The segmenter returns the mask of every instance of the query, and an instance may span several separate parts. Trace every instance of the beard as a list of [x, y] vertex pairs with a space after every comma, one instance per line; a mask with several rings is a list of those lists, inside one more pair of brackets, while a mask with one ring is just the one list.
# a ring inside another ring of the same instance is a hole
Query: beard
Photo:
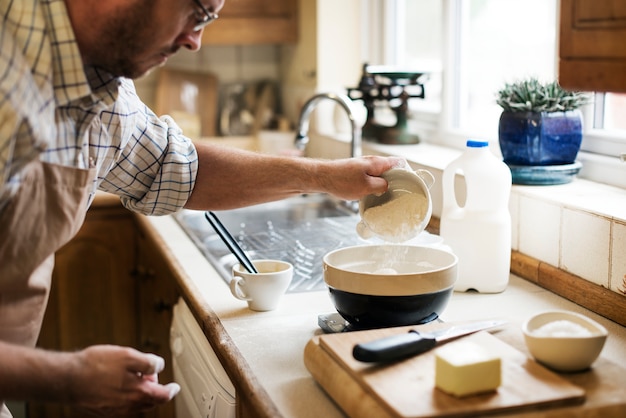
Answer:
[[124, 77], [134, 79], [146, 74], [153, 68], [163, 63], [162, 54], [174, 54], [178, 48], [172, 47], [158, 51], [153, 43], [155, 32], [152, 18], [154, 13], [153, 0], [143, 0], [138, 2], [134, 2], [128, 6], [118, 10], [117, 15], [108, 19], [102, 27], [100, 32], [100, 38], [94, 43], [94, 47], [87, 53], [86, 63], [95, 67], [103, 69], [117, 77]]

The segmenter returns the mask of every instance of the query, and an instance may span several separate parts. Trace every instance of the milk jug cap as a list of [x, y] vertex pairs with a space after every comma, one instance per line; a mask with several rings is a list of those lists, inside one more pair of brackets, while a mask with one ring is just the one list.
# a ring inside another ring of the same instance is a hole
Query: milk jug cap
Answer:
[[472, 140], [467, 140], [466, 145], [467, 147], [472, 148], [479, 148], [488, 147], [489, 143], [488, 141]]

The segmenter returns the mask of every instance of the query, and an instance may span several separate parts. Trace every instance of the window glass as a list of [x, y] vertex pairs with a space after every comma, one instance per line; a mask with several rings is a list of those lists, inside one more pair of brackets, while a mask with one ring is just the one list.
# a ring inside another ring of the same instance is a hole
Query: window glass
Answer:
[[556, 0], [472, 0], [462, 2], [468, 10], [463, 11], [461, 25], [460, 63], [459, 68], [464, 94], [460, 96], [458, 127], [464, 130], [492, 135], [497, 131], [497, 122], [502, 109], [495, 102], [495, 93], [507, 82], [514, 82], [531, 75], [543, 81], [550, 81], [555, 78], [556, 34]]
[[444, 49], [443, 38], [443, 10], [441, 1], [425, 0], [406, 0], [399, 2], [398, 12], [404, 17], [404, 21], [397, 26], [403, 32], [398, 34], [399, 40], [395, 43], [396, 51], [395, 63], [400, 66], [428, 73], [428, 77], [425, 83], [425, 100], [412, 100], [411, 107], [415, 109], [428, 109], [434, 112], [441, 112], [442, 76], [442, 65]]
[[609, 131], [626, 131], [626, 94], [608, 93], [604, 95], [605, 102], [602, 128]]
[[[432, 75], [426, 85], [426, 99], [410, 101], [414, 123], [424, 124], [437, 135], [431, 135], [432, 140], [448, 145], [462, 147], [465, 137], [474, 136], [496, 141], [499, 116], [502, 110], [495, 102], [496, 92], [507, 83], [531, 76], [546, 82], [558, 79], [558, 20], [559, 0], [367, 0], [379, 5], [386, 12], [371, 15], [371, 28], [383, 22], [385, 38], [385, 64], [398, 65], [428, 71]], [[626, 149], [626, 94], [595, 93], [593, 104], [584, 108], [584, 137], [581, 150], [610, 157], [612, 161]], [[588, 161], [584, 175], [593, 177], [602, 164]]]
[[412, 64], [420, 66], [422, 65], [434, 69], [440, 69], [441, 65], [443, 48], [442, 31], [442, 5], [440, 1], [424, 0], [409, 0], [405, 2], [405, 10], [404, 14], [406, 21], [404, 25], [405, 31], [405, 38], [404, 42], [405, 48], [403, 52], [405, 60]]
[[448, 119], [452, 124], [442, 129], [465, 130], [469, 132], [491, 136], [497, 132], [497, 123], [501, 110], [495, 103], [495, 92], [506, 83], [531, 75], [547, 81], [555, 78], [556, 30], [556, 20], [557, 0], [399, 0], [396, 10], [402, 20], [397, 26], [401, 32], [397, 34], [395, 63], [429, 71], [431, 77], [426, 85], [426, 101], [413, 101], [412, 108], [426, 108], [432, 111], [440, 111], [443, 88], [443, 74], [448, 78], [447, 88], [453, 90], [449, 96], [454, 103], [448, 105], [453, 115]]

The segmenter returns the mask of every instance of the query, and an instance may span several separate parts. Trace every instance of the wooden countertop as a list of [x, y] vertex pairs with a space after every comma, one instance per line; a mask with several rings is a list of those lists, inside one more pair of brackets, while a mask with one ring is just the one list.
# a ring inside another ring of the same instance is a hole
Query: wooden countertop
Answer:
[[[240, 416], [317, 418], [321, 417], [343, 417], [343, 413], [317, 384], [306, 369], [303, 360], [304, 348], [310, 339], [321, 332], [317, 325], [317, 314], [333, 312], [333, 307], [326, 292], [287, 294], [277, 310], [269, 312], [254, 312], [249, 310], [245, 303], [232, 297], [226, 284], [172, 217], [138, 217], [139, 227], [162, 248], [163, 256], [172, 267], [182, 294], [237, 389]], [[525, 353], [521, 325], [531, 314], [550, 309], [567, 309], [585, 314], [604, 325], [611, 334], [601, 355], [602, 361], [623, 362], [626, 349], [626, 328], [615, 323], [512, 274], [508, 289], [499, 294], [455, 293], [442, 318], [446, 321], [499, 318], [508, 320], [509, 324], [506, 329], [498, 333], [498, 337]]]

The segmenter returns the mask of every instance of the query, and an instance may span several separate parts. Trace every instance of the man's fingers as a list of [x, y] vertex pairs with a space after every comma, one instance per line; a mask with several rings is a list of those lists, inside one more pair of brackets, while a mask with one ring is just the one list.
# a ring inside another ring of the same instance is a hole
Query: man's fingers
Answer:
[[172, 399], [180, 392], [181, 388], [179, 384], [173, 382], [166, 385], [165, 386], [169, 391], [169, 397], [168, 401]]
[[154, 354], [148, 353], [143, 353], [133, 350], [134, 355], [132, 356], [128, 365], [129, 371], [142, 375], [151, 375], [160, 373], [164, 369], [165, 363], [163, 358]]

